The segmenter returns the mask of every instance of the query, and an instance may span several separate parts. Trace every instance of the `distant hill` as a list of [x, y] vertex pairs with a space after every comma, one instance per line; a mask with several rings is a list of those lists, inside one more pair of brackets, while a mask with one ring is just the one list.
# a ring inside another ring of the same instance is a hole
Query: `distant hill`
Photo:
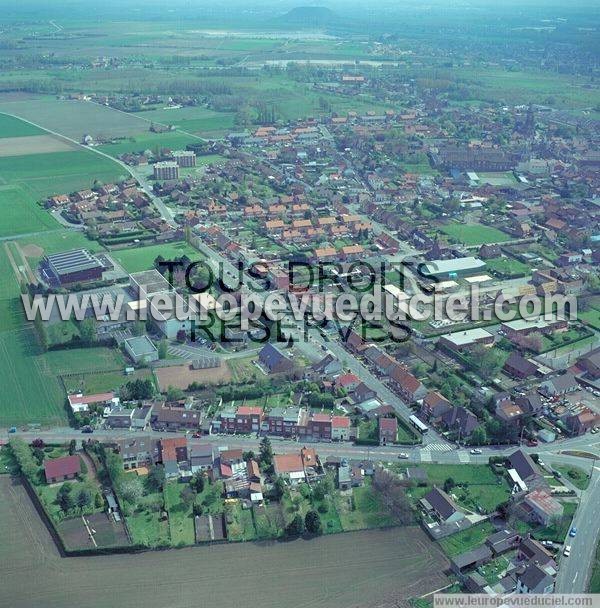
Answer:
[[315, 6], [300, 6], [292, 9], [277, 19], [279, 23], [288, 25], [308, 27], [321, 27], [334, 25], [340, 21], [339, 16], [328, 8]]

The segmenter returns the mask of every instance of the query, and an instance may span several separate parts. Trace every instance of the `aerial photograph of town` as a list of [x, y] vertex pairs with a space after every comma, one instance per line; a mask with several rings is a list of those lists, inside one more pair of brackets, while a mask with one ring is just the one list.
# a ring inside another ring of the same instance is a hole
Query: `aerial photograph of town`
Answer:
[[229, 0], [0, 0], [0, 608], [415, 608], [533, 606], [600, 608], [600, 13], [598, 0]]

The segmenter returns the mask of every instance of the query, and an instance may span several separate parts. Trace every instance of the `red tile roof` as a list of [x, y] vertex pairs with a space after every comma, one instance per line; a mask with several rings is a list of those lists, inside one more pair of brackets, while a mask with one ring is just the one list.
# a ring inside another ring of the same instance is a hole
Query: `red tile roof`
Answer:
[[59, 458], [51, 459], [44, 462], [45, 473], [47, 481], [57, 478], [61, 478], [74, 475], [80, 472], [81, 468], [80, 459], [78, 455], [73, 455]]
[[350, 420], [348, 417], [342, 416], [335, 416], [331, 418], [332, 427], [337, 428], [349, 428], [350, 426]]

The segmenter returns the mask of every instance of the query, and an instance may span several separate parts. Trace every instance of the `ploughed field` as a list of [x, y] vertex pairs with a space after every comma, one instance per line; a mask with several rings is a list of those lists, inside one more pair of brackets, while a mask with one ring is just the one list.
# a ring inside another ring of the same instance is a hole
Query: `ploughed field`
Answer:
[[331, 535], [308, 541], [277, 542], [206, 546], [166, 551], [73, 558], [61, 558], [24, 489], [7, 475], [1, 475], [0, 481], [0, 605], [21, 608], [39, 605], [48, 608], [61, 608], [68, 604], [82, 608], [120, 607], [124, 608], [209, 605], [224, 608], [238, 605], [250, 596], [264, 608], [324, 607], [339, 608], [398, 606], [409, 598], [441, 588], [448, 582], [442, 571], [448, 564], [439, 549], [416, 527]]

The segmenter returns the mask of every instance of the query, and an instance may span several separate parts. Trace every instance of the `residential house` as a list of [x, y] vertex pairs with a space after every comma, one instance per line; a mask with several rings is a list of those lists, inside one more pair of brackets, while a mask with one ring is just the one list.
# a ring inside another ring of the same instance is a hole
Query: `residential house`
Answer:
[[444, 414], [450, 412], [453, 408], [452, 404], [439, 393], [435, 391], [429, 391], [424, 398], [420, 411], [420, 415], [423, 419], [435, 422], [439, 422]]
[[195, 473], [199, 471], [212, 471], [214, 460], [213, 448], [212, 444], [196, 444], [191, 447], [189, 451], [190, 463], [192, 473]]
[[386, 445], [395, 443], [397, 441], [398, 427], [398, 421], [396, 417], [386, 418], [380, 417], [378, 421], [378, 432], [380, 445]]
[[150, 436], [136, 436], [117, 439], [113, 442], [122, 459], [124, 469], [132, 469], [151, 466], [159, 460], [159, 440], [151, 438]]
[[574, 375], [570, 372], [566, 372], [565, 374], [550, 379], [541, 383], [539, 389], [540, 392], [548, 397], [555, 397], [564, 395], [575, 391], [579, 389], [578, 383]]
[[151, 425], [156, 430], [162, 430], [173, 431], [184, 430], [197, 431], [200, 427], [202, 420], [202, 415], [200, 411], [191, 409], [177, 405], [168, 405], [161, 403], [154, 406], [151, 417]]
[[537, 373], [538, 369], [536, 365], [522, 356], [522, 355], [515, 351], [513, 351], [507, 359], [503, 368], [503, 371], [511, 377], [522, 380], [533, 376]]
[[524, 501], [521, 507], [528, 515], [531, 520], [546, 526], [559, 518], [563, 515], [563, 507], [561, 503], [552, 497], [549, 493], [542, 489], [536, 489], [525, 496]]
[[580, 411], [566, 418], [566, 425], [571, 434], [577, 436], [584, 435], [585, 433], [598, 425], [600, 421], [600, 416], [589, 408], [585, 407]]
[[272, 374], [289, 372], [293, 369], [294, 365], [293, 361], [284, 355], [277, 347], [270, 343], [267, 343], [262, 349], [259, 354], [259, 360], [261, 364], [268, 372]]
[[181, 476], [186, 470], [189, 465], [188, 442], [186, 437], [180, 437], [176, 438], [161, 439], [159, 445], [159, 458], [163, 465], [167, 477], [172, 478]]
[[291, 454], [277, 454], [273, 456], [274, 471], [277, 476], [282, 476], [288, 479], [292, 485], [305, 481], [306, 477], [303, 461], [301, 456], [298, 452]]
[[516, 592], [520, 594], [550, 594], [553, 592], [555, 579], [551, 572], [555, 572], [553, 569], [545, 568], [540, 566], [535, 563], [530, 563], [517, 570], [516, 574], [517, 580]]
[[429, 492], [428, 492], [420, 502], [427, 512], [435, 514], [441, 523], [455, 523], [464, 519], [465, 515], [449, 495], [441, 489], [435, 487]]
[[449, 411], [442, 415], [441, 422], [449, 431], [455, 432], [462, 438], [468, 438], [479, 425], [479, 420], [475, 415], [465, 408], [461, 406], [458, 407], [454, 407]]
[[81, 471], [81, 465], [80, 458], [77, 454], [68, 456], [44, 460], [44, 470], [47, 483], [51, 484], [75, 478]]
[[351, 419], [345, 416], [332, 416], [331, 421], [331, 439], [335, 441], [346, 441], [350, 440], [351, 436]]
[[402, 366], [398, 364], [392, 369], [390, 376], [392, 383], [397, 390], [401, 397], [409, 403], [413, 403], [422, 398], [426, 395], [427, 391], [423, 384]]

